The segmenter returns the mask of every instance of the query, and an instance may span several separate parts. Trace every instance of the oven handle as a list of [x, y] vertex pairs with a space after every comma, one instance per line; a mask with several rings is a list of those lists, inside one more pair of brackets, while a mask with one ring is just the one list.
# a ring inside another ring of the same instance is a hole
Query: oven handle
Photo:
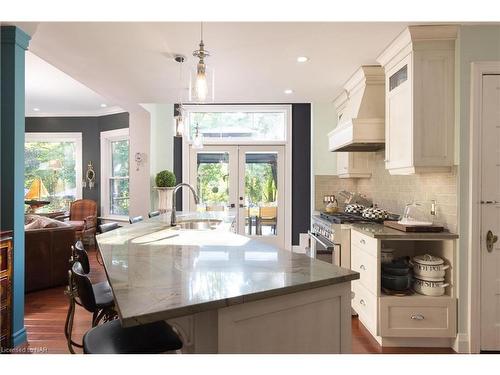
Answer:
[[324, 247], [325, 247], [327, 251], [334, 251], [335, 244], [325, 239], [321, 239], [310, 231], [308, 231], [309, 236], [319, 243]]

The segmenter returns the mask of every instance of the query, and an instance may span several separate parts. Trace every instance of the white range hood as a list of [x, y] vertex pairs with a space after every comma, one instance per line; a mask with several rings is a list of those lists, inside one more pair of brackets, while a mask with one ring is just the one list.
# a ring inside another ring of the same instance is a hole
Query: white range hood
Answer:
[[344, 91], [333, 101], [336, 106], [338, 115], [338, 126], [328, 134], [330, 151], [376, 151], [384, 148], [385, 144], [385, 77], [383, 68], [379, 66], [361, 66], [344, 86]]

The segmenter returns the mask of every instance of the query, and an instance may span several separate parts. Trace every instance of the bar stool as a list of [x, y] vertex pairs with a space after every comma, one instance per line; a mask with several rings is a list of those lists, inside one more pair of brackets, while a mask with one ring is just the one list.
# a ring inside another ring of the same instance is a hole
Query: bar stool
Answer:
[[137, 223], [141, 221], [143, 221], [143, 217], [141, 216], [137, 216], [135, 217], [129, 217], [129, 223], [132, 224]]
[[[72, 248], [73, 255], [70, 261], [72, 264], [71, 268], [68, 272], [68, 285], [65, 293], [69, 299], [69, 306], [64, 329], [66, 339], [69, 351], [74, 354], [73, 346], [82, 348], [83, 344], [76, 343], [72, 338], [72, 333], [75, 309], [76, 305], [83, 306], [82, 298], [77, 292], [77, 288], [73, 274], [73, 270], [76, 269], [83, 274], [88, 274], [90, 271], [90, 267], [87, 254], [83, 248], [83, 244], [78, 244], [78, 241]], [[108, 321], [116, 318], [117, 314], [114, 308], [114, 301], [110, 285], [107, 281], [90, 285], [93, 291], [95, 303], [94, 308], [88, 311], [93, 313], [92, 320], [92, 327], [96, 326], [101, 320]], [[83, 261], [82, 265], [79, 260]]]
[[[155, 354], [178, 350], [182, 348], [183, 344], [179, 337], [174, 331], [170, 325], [163, 321], [146, 324], [128, 328], [123, 328], [119, 320], [113, 320], [94, 327], [84, 334], [83, 341], [83, 350], [85, 354]], [[77, 292], [83, 307], [88, 311], [92, 311], [96, 309], [98, 304], [92, 285], [87, 275], [82, 272], [82, 268], [77, 261], [72, 268], [72, 272]]]
[[148, 215], [149, 218], [155, 217], [160, 215], [160, 211], [152, 211], [154, 212], [149, 212]]

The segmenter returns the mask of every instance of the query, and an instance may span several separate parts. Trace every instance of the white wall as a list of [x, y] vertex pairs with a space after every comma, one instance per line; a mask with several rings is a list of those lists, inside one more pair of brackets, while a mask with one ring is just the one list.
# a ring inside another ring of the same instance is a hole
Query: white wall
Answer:
[[151, 157], [149, 182], [150, 180], [150, 198], [151, 210], [155, 210], [158, 206], [158, 200], [157, 193], [153, 188], [155, 185], [155, 177], [157, 173], [163, 170], [168, 170], [173, 171], [173, 138], [175, 134], [174, 121], [174, 103], [148, 103], [146, 104], [140, 104], [150, 113], [151, 119], [150, 144], [150, 153]]
[[500, 26], [487, 25], [489, 26], [461, 26], [460, 30], [457, 55], [459, 60], [457, 66], [459, 70], [457, 87], [458, 87], [459, 110], [457, 111], [460, 121], [460, 131], [459, 135], [460, 151], [459, 158], [460, 162], [459, 171], [459, 236], [459, 317], [458, 326], [459, 332], [465, 337], [468, 330], [468, 290], [467, 286], [468, 274], [468, 221], [469, 213], [467, 204], [469, 191], [468, 187], [469, 179], [469, 152], [470, 96], [470, 62], [500, 60]]
[[[139, 109], [129, 112], [130, 156], [130, 170], [129, 174], [130, 178], [130, 201], [129, 216], [148, 215], [150, 204], [150, 162], [151, 158], [150, 151], [150, 116], [147, 111]], [[141, 153], [144, 159], [142, 165], [137, 169], [135, 158], [135, 153]]]
[[336, 154], [328, 150], [328, 141], [327, 134], [337, 126], [337, 118], [335, 108], [332, 102], [314, 102], [312, 105], [312, 141], [313, 139], [311, 154], [312, 152], [313, 165], [312, 167], [313, 175], [336, 175]]

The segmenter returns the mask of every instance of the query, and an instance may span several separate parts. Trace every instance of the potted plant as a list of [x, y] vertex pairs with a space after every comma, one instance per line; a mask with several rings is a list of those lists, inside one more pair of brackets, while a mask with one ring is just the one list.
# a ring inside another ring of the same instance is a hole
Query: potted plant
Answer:
[[173, 191], [176, 184], [176, 177], [174, 173], [168, 170], [165, 170], [158, 172], [155, 178], [156, 188], [158, 192], [159, 204], [158, 210], [161, 212], [171, 211], [172, 207]]

